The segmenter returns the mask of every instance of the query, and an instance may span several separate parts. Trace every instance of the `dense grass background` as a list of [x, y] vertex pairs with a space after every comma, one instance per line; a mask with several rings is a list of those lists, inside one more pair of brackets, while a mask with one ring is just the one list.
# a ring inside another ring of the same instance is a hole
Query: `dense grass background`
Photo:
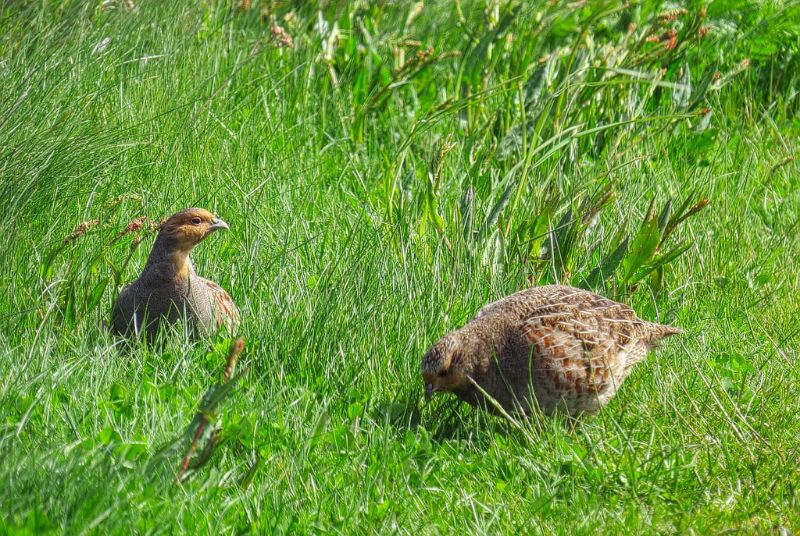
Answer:
[[[800, 10], [796, 3], [692, 2], [685, 6], [657, 1], [522, 4], [491, 1], [455, 3], [357, 2], [307, 3], [143, 2], [7, 2], [0, 9], [0, 262], [3, 276], [0, 297], [0, 531], [14, 534], [50, 531], [127, 533], [222, 532], [633, 533], [800, 530], [800, 376], [797, 353], [800, 305], [800, 178], [796, 157], [800, 143]], [[645, 318], [673, 323], [687, 330], [638, 367], [607, 411], [576, 423], [536, 417], [520, 428], [444, 398], [423, 406], [418, 360], [437, 337], [462, 324], [485, 303], [531, 284], [555, 281], [595, 288], [632, 304]], [[172, 336], [163, 348], [122, 350], [104, 327], [115, 294], [143, 265], [152, 240], [149, 229], [120, 233], [137, 216], [157, 220], [187, 206], [207, 206], [231, 224], [231, 232], [208, 239], [192, 256], [199, 272], [228, 288], [244, 313], [244, 375], [218, 413], [226, 441], [185, 484], [172, 484], [181, 456], [157, 471], [150, 462], [161, 446], [184, 432], [207, 388], [220, 377], [227, 340], [194, 343]]]

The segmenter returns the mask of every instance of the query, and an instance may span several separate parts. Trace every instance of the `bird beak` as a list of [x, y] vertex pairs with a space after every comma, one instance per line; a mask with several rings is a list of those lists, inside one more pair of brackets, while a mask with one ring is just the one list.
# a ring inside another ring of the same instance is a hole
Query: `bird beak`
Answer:
[[214, 218], [210, 227], [209, 226], [210, 231], [214, 231], [222, 229], [228, 230], [229, 228], [228, 224], [222, 220], [218, 218]]
[[425, 397], [426, 403], [430, 401], [435, 391], [433, 384], [428, 383], [425, 387]]

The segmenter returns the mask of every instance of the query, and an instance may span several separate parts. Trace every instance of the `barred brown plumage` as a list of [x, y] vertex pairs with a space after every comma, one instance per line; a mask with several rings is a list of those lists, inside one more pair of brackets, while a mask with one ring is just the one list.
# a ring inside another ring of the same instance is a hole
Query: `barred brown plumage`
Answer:
[[206, 210], [197, 208], [190, 208], [174, 214], [161, 227], [144, 269], [138, 279], [123, 289], [114, 307], [112, 331], [120, 335], [138, 335], [143, 332], [152, 341], [162, 323], [184, 322], [194, 334], [208, 334], [222, 327], [234, 330], [240, 323], [239, 312], [230, 295], [216, 283], [197, 275], [189, 257], [191, 250], [215, 230], [228, 229], [227, 224]]
[[635, 363], [641, 360], [660, 338], [682, 332], [677, 328], [640, 320], [631, 308], [590, 292], [566, 286], [552, 285], [523, 290], [486, 306], [466, 325], [440, 339], [426, 354], [421, 363], [427, 399], [435, 392], [452, 392], [466, 402], [497, 412], [495, 406], [484, 398], [486, 393], [507, 412], [528, 414], [537, 406], [547, 415], [561, 409], [569, 414], [596, 413], [613, 397]]

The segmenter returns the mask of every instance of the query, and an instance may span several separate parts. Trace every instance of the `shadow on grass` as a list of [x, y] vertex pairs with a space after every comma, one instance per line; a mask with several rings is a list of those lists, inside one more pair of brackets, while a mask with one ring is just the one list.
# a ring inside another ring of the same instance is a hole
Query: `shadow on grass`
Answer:
[[485, 445], [496, 436], [505, 438], [526, 436], [528, 440], [534, 440], [540, 436], [556, 432], [573, 434], [580, 430], [582, 421], [564, 415], [548, 416], [538, 413], [528, 418], [516, 417], [516, 424], [501, 416], [497, 416], [479, 408], [472, 407], [453, 396], [443, 395], [436, 397], [430, 402], [424, 402], [421, 393], [417, 390], [409, 389], [390, 400], [380, 400], [370, 406], [367, 412], [368, 417], [374, 421], [397, 429], [414, 431], [421, 427], [428, 431], [435, 442], [458, 441], [469, 441], [479, 445]]

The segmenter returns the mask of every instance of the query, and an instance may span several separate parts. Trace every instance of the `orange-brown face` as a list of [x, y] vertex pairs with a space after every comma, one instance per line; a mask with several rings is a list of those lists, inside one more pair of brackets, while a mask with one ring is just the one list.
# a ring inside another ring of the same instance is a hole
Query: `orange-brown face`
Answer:
[[425, 400], [429, 400], [435, 392], [450, 392], [466, 386], [469, 381], [467, 371], [464, 365], [463, 354], [457, 343], [451, 339], [445, 338], [436, 343], [427, 353], [423, 359], [421, 365], [423, 379], [425, 386]]
[[173, 215], [161, 226], [160, 233], [174, 239], [179, 249], [187, 251], [203, 240], [210, 234], [219, 229], [228, 229], [228, 225], [210, 212], [201, 208], [189, 208]]

